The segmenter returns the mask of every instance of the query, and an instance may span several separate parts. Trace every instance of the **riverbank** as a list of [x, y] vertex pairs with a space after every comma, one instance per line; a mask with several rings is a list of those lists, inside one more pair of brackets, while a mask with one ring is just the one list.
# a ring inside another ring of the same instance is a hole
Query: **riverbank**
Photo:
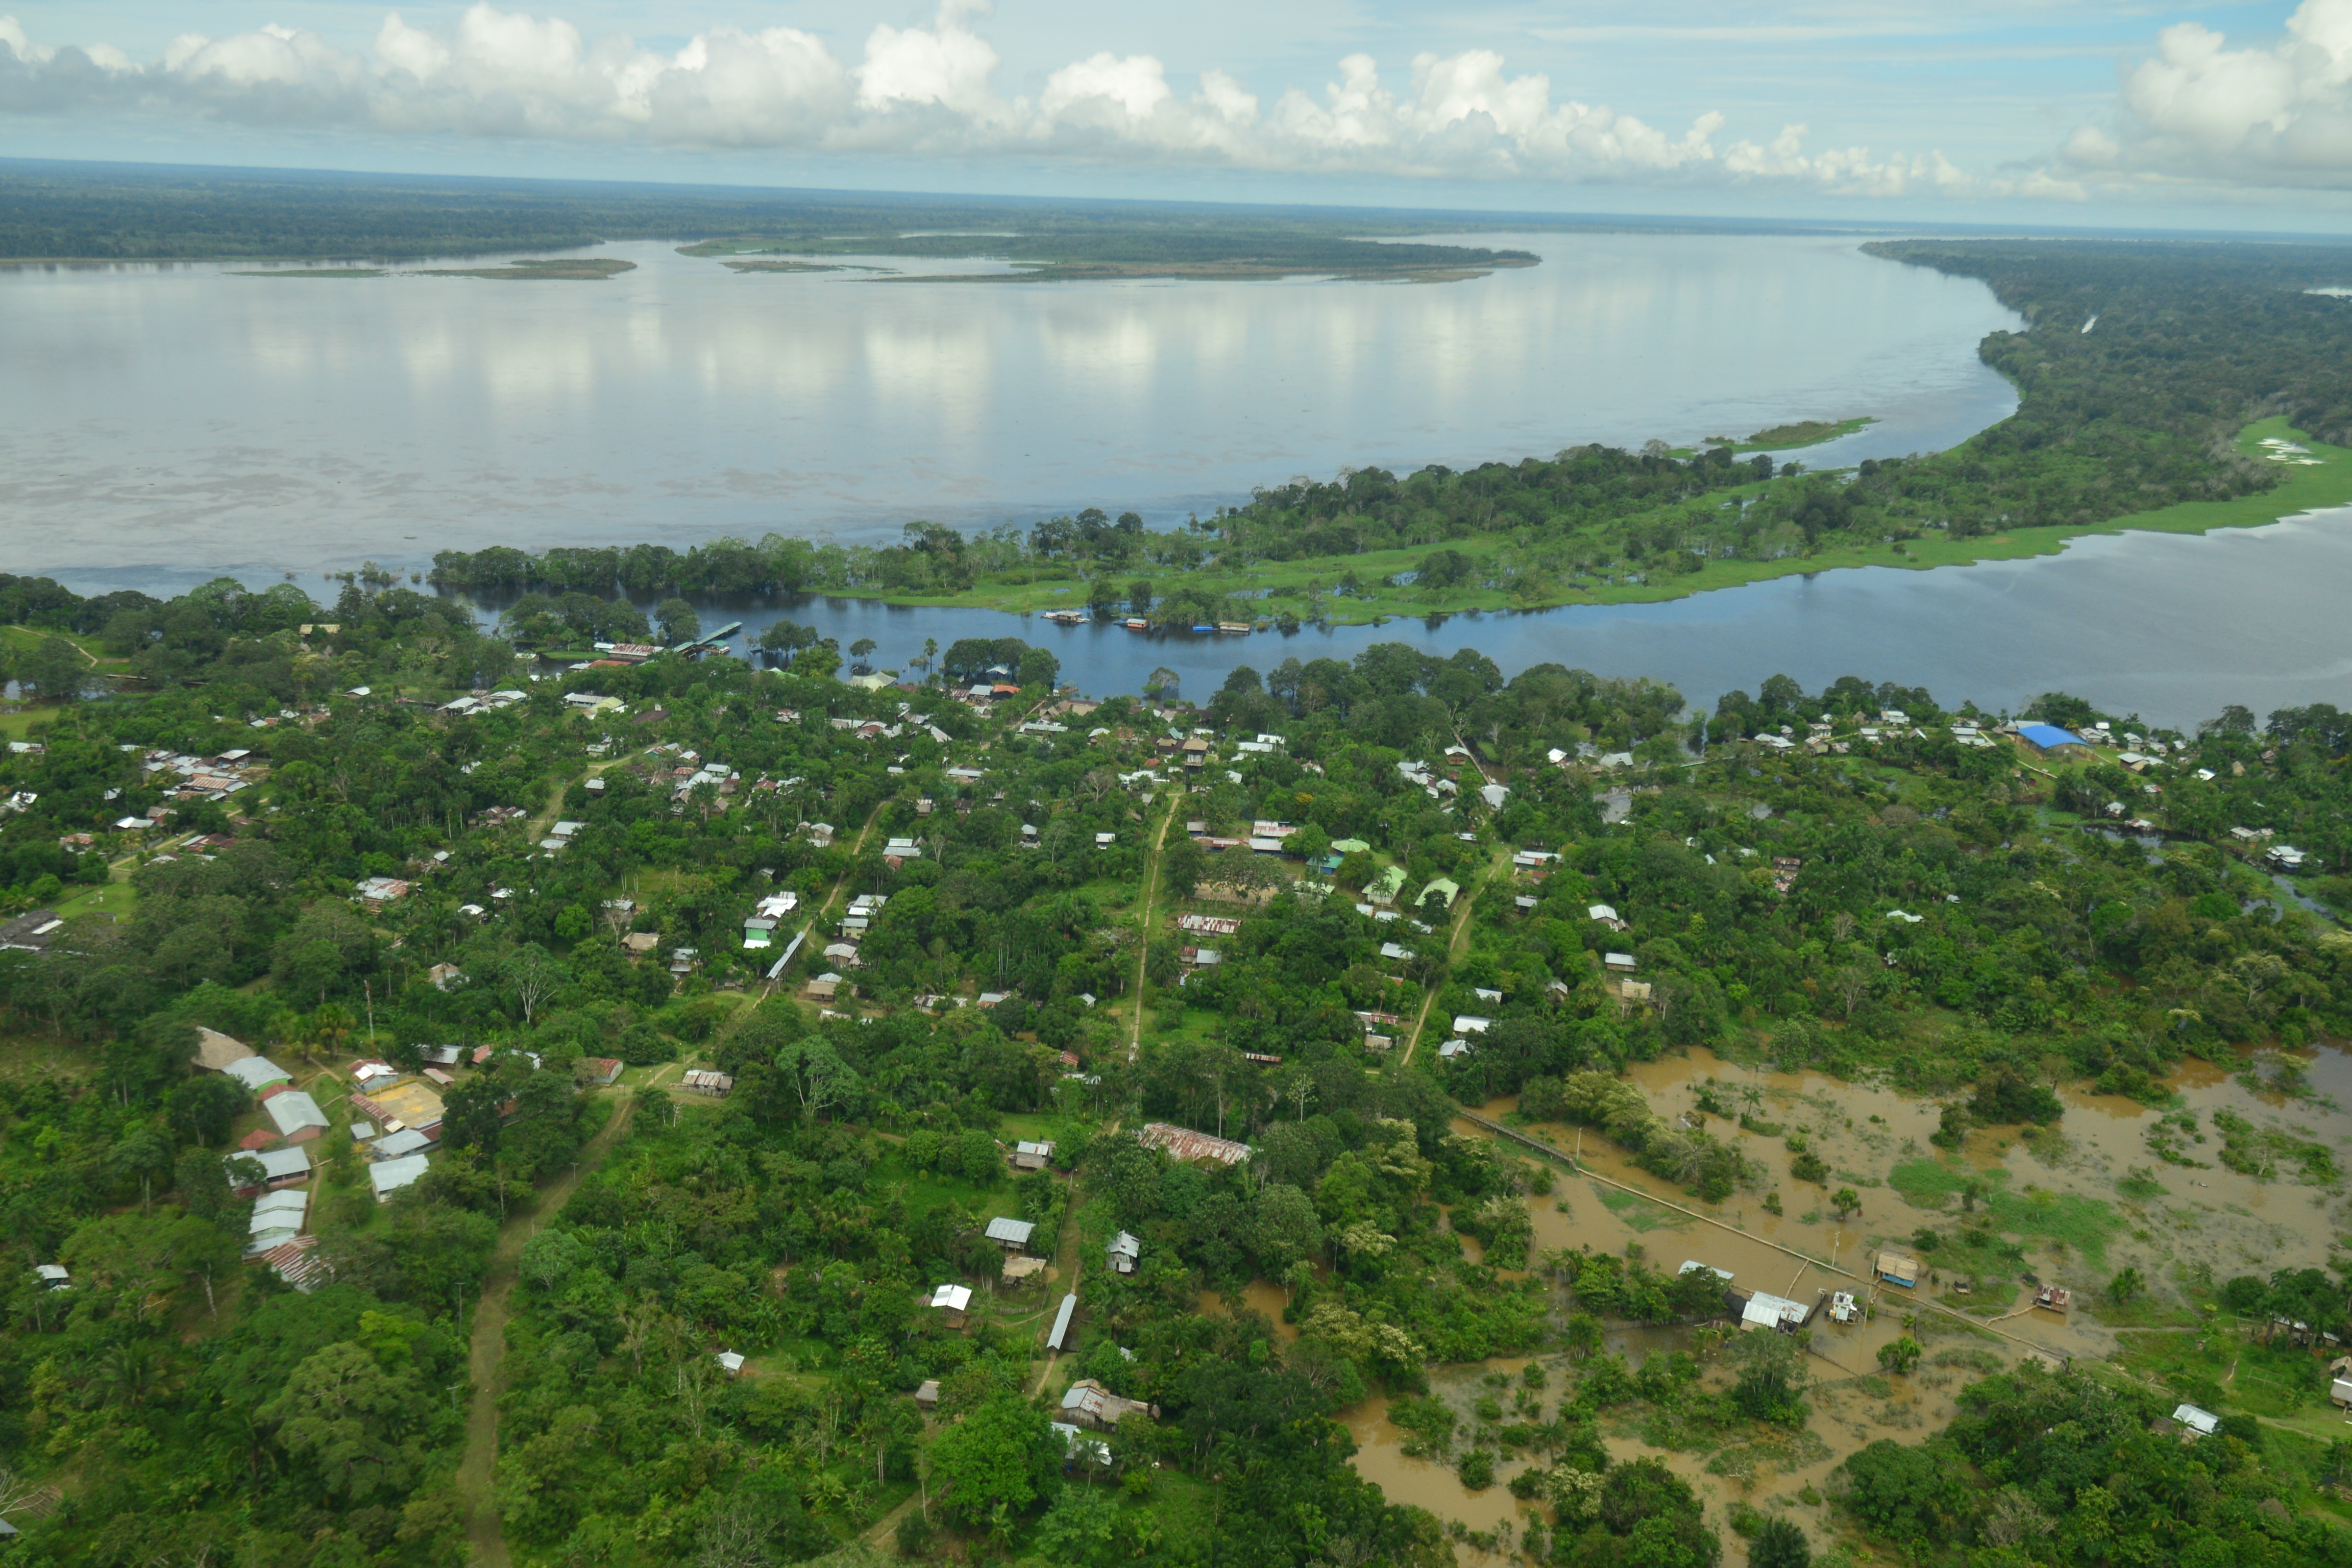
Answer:
[[[1911, 539], [1880, 539], [1765, 561], [1706, 559], [1696, 569], [1653, 581], [1547, 583], [1521, 574], [1511, 590], [1482, 584], [1433, 592], [1390, 578], [1414, 573], [1435, 546], [1423, 545], [1355, 554], [1256, 563], [1236, 571], [1196, 570], [1183, 574], [1186, 587], [1253, 601], [1257, 622], [1278, 624], [1286, 612], [1302, 624], [1345, 626], [1467, 613], [1664, 603], [1710, 590], [1843, 569], [1877, 566], [1920, 570], [2058, 554], [2075, 539], [2138, 531], [2183, 534], [2263, 526], [2299, 513], [2352, 503], [2352, 450], [2310, 440], [2280, 417], [2248, 426], [2237, 438], [2240, 451], [2252, 459], [2270, 460], [2265, 440], [2288, 441], [2302, 448], [2309, 465], [2284, 464], [2288, 478], [2269, 491], [2223, 501], [2185, 503], [2095, 522], [2013, 529], [1960, 539], [1936, 532]], [[831, 597], [868, 600], [901, 607], [987, 609], [1024, 616], [1085, 607], [1090, 584], [1074, 567], [1051, 576], [1033, 567], [986, 578], [955, 595], [917, 595], [861, 588], [815, 590]], [[1512, 532], [1496, 531], [1448, 542], [1446, 546], [1486, 563], [1528, 548]], [[1745, 500], [1764, 489], [1760, 483], [1723, 492]], [[1165, 574], [1139, 567], [1115, 575], [1148, 579]]]

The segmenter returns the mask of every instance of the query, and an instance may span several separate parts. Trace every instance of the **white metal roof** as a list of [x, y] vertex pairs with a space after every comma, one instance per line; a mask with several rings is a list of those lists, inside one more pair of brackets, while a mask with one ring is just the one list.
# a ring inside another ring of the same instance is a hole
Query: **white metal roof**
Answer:
[[417, 1153], [396, 1159], [380, 1162], [369, 1167], [369, 1175], [375, 1194], [380, 1198], [413, 1184], [425, 1174], [428, 1167], [427, 1155]]
[[222, 1070], [227, 1076], [236, 1079], [251, 1090], [257, 1091], [273, 1082], [290, 1081], [292, 1075], [263, 1057], [250, 1056], [228, 1063]]

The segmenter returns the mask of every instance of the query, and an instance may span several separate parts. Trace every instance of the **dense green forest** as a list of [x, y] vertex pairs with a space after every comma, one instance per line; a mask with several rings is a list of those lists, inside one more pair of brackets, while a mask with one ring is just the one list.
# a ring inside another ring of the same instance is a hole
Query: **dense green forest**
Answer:
[[[0, 1195], [13, 1238], [0, 1342], [0, 1507], [26, 1563], [456, 1563], [759, 1565], [885, 1552], [926, 1562], [1434, 1568], [1469, 1554], [1642, 1568], [1751, 1563], [2218, 1564], [2352, 1562], [2352, 1446], [2331, 1441], [2324, 1352], [2268, 1332], [2273, 1316], [2352, 1335], [2326, 1241], [2341, 1230], [2345, 1131], [2304, 1069], [2352, 1030], [2352, 940], [2321, 908], [2351, 904], [2347, 715], [2322, 706], [2162, 731], [2053, 691], [2033, 711], [2097, 742], [2032, 745], [1916, 688], [1770, 678], [1697, 715], [1671, 687], [1394, 646], [1234, 674], [1203, 702], [1079, 701], [1048, 656], [1008, 639], [948, 649], [925, 681], [869, 692], [833, 679], [838, 650], [797, 638], [784, 668], [673, 655], [569, 669], [389, 579], [353, 579], [332, 607], [223, 582], [168, 602], [5, 579], [5, 659], [28, 696], [0, 719]], [[1918, 1248], [1943, 1281], [1854, 1325], [1743, 1334], [1704, 1258], [1768, 1214], [1800, 1258], [1848, 1243]], [[2033, 1279], [2064, 1275], [2105, 1351], [2051, 1373], [1993, 1329]], [[2130, 1123], [2128, 1173], [2067, 1154], [2086, 1092]], [[273, 1212], [252, 1187], [290, 1155], [300, 1238], [242, 1261]], [[438, 1120], [421, 1174], [373, 1155], [395, 1105]], [[1367, 1443], [1427, 1461], [1442, 1486], [1390, 1497], [1360, 1469]], [[635, 633], [583, 595], [541, 597], [531, 624]], [[222, 1036], [264, 1055], [290, 1088], [197, 1067]], [[1655, 1198], [1723, 1226], [1650, 1239], [1625, 1215]], [[1580, 1128], [1583, 1165], [1477, 1131], [1467, 1108], [1566, 1151]], [[975, 703], [944, 681], [997, 661], [1020, 690]], [[2182, 1400], [2213, 1409], [2218, 1429], [2185, 1443], [2168, 1414]], [[2221, 1244], [2276, 1225], [2259, 1273]], [[1492, 1495], [1509, 1518], [1474, 1529], [1453, 1501]], [[1060, 1354], [1044, 1345], [1066, 1292], [1075, 1316]]]
[[1234, 619], [1291, 625], [1464, 608], [1541, 605], [1601, 597], [1683, 593], [1850, 558], [1895, 563], [1964, 560], [2021, 530], [2092, 528], [2188, 502], [2259, 496], [2303, 469], [2266, 460], [2239, 437], [2260, 419], [2328, 444], [2352, 443], [2352, 312], [2339, 298], [2310, 292], [2352, 277], [2352, 253], [2333, 247], [2032, 241], [1904, 241], [1865, 247], [1885, 258], [1983, 279], [2028, 326], [1986, 338], [1979, 353], [2018, 387], [2019, 412], [1948, 452], [1863, 461], [1850, 470], [1809, 473], [1800, 459], [1736, 455], [1731, 440], [1679, 454], [1654, 441], [1639, 453], [1591, 445], [1456, 471], [1437, 465], [1403, 474], [1367, 466], [1328, 481], [1293, 480], [1168, 531], [1099, 508], [967, 535], [927, 521], [908, 524], [901, 543], [844, 547], [784, 537], [715, 541], [689, 550], [446, 552], [435, 560], [434, 580], [451, 588], [577, 590], [849, 592], [1034, 609], [1055, 604], [1173, 626]]
[[1370, 226], [1386, 235], [1457, 228], [1458, 216], [1402, 212], [846, 192], [13, 161], [0, 163], [0, 259], [399, 259], [521, 250], [569, 248], [632, 238], [701, 242], [710, 255], [777, 249], [815, 253], [965, 257], [982, 253], [1083, 266], [1253, 266], [1263, 271], [1371, 272], [1528, 263], [1529, 257], [1454, 246], [1370, 244], [1357, 237]]

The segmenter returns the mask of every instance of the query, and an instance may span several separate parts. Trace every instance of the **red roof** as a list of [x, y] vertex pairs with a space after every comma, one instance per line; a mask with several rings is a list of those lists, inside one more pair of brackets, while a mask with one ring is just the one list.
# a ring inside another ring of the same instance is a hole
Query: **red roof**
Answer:
[[238, 1148], [248, 1152], [260, 1150], [276, 1142], [278, 1135], [273, 1131], [267, 1129], [257, 1129], [239, 1141]]
[[286, 1136], [286, 1142], [290, 1144], [299, 1143], [317, 1139], [320, 1134], [320, 1130], [314, 1126], [305, 1126]]
[[258, 1092], [257, 1100], [265, 1103], [278, 1095], [290, 1091], [291, 1087], [289, 1083], [282, 1081], [269, 1084]]

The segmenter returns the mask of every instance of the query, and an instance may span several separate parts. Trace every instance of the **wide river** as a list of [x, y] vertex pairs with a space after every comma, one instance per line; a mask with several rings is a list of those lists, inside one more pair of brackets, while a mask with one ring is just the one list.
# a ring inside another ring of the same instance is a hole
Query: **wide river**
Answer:
[[877, 281], [868, 271], [742, 275], [653, 242], [604, 247], [637, 268], [609, 281], [509, 282], [414, 274], [332, 279], [256, 277], [212, 265], [0, 270], [0, 568], [120, 582], [140, 568], [164, 583], [219, 570], [269, 579], [361, 563], [422, 564], [439, 549], [695, 540], [769, 530], [875, 539], [919, 517], [971, 527], [1098, 505], [1168, 522], [1302, 473], [1328, 479], [1344, 465], [1465, 465], [1581, 444], [1740, 436], [1792, 417], [1873, 415], [1883, 422], [1854, 451], [1939, 448], [2007, 415], [2014, 395], [1974, 354], [1981, 335], [2015, 322], [1979, 285], [1873, 259], [1839, 238], [1552, 235], [1466, 236], [1541, 253], [1541, 265], [1438, 286], [1326, 281], [1062, 284]]
[[[638, 265], [610, 282], [513, 282], [413, 275], [326, 280], [250, 277], [212, 265], [0, 269], [0, 571], [50, 573], [84, 592], [129, 585], [165, 594], [223, 573], [257, 585], [375, 561], [418, 570], [436, 549], [696, 540], [770, 531], [877, 541], [918, 516], [972, 528], [1095, 504], [1166, 523], [1296, 475], [1515, 458], [1580, 442], [1738, 436], [1789, 418], [1873, 415], [1876, 426], [1804, 456], [1820, 464], [1950, 446], [2009, 414], [2014, 395], [1975, 354], [1984, 332], [2019, 324], [1979, 285], [1873, 259], [1835, 237], [1476, 233], [1462, 241], [1534, 249], [1543, 263], [1454, 284], [876, 282], [867, 271], [744, 275], [653, 243], [604, 248]], [[1200, 695], [1234, 664], [1353, 653], [1375, 639], [1484, 648], [1509, 672], [1540, 661], [1672, 679], [1696, 702], [1783, 669], [1812, 687], [1850, 672], [2006, 707], [2055, 687], [2179, 724], [2221, 707], [2352, 700], [2341, 589], [2352, 580], [2352, 526], [2332, 514], [2200, 539], [2142, 536], [2085, 541], [2058, 558], [1920, 574], [1871, 570], [1782, 580], [1664, 605], [1416, 622], [1278, 638], [1151, 638], [968, 613], [815, 601], [784, 608], [846, 641], [870, 634], [892, 668], [933, 638], [1015, 634], [1053, 646], [1088, 691], [1131, 691], [1163, 664]]]

